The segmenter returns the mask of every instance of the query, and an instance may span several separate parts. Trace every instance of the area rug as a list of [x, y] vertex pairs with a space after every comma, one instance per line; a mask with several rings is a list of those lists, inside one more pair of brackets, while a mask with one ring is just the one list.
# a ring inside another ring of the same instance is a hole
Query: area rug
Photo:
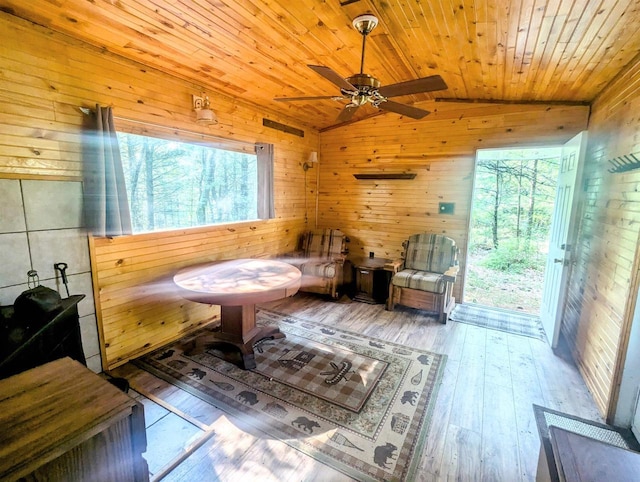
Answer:
[[257, 314], [258, 325], [278, 325], [285, 338], [258, 342], [255, 346], [256, 369], [247, 371], [224, 359], [227, 355], [214, 347], [198, 355], [187, 356], [181, 348], [193, 335], [134, 361], [137, 366], [252, 424], [266, 433], [358, 480], [367, 481], [410, 481], [414, 479], [429, 429], [437, 393], [441, 382], [446, 356], [391, 343], [298, 317], [261, 309]]
[[544, 341], [547, 339], [539, 317], [526, 313], [522, 313], [515, 311], [507, 310], [469, 303], [463, 303], [456, 305], [449, 318], [454, 321], [478, 326], [486, 328], [534, 338]]

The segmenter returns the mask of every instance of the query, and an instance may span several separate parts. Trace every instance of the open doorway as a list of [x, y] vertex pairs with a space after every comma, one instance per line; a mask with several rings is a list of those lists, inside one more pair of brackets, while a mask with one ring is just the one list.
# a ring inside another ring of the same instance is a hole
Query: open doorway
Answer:
[[561, 149], [553, 148], [481, 150], [477, 152], [467, 258], [467, 266], [463, 296], [465, 303], [474, 303], [491, 307], [539, 315], [543, 293], [545, 266], [548, 253], [549, 234], [553, 213]]

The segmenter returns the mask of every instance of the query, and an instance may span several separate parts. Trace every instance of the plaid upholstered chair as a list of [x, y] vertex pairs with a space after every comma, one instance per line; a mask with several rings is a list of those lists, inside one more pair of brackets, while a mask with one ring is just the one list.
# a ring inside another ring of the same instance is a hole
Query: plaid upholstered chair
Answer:
[[387, 309], [393, 311], [396, 304], [438, 313], [440, 323], [446, 323], [449, 315], [455, 304], [455, 299], [452, 294], [453, 287], [458, 270], [458, 264], [457, 259], [458, 249], [454, 240], [445, 236], [433, 234], [422, 233], [412, 235], [403, 244], [404, 250], [403, 259], [393, 263], [393, 274], [391, 279], [389, 297], [387, 303]]
[[330, 295], [333, 299], [338, 299], [338, 291], [343, 281], [343, 268], [346, 257], [346, 236], [338, 229], [319, 229], [305, 232], [300, 236], [298, 250], [294, 255], [294, 259], [286, 260], [299, 268], [302, 273], [301, 284], [299, 291]]

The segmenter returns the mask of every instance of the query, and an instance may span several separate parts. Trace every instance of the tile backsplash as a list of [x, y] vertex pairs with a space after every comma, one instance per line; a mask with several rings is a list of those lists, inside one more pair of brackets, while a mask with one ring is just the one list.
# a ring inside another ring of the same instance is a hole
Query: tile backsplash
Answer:
[[68, 295], [58, 272], [54, 268], [54, 263], [67, 263], [69, 294], [82, 294], [86, 296], [78, 306], [83, 347], [88, 367], [95, 372], [102, 371], [92, 286], [90, 261], [87, 235], [82, 226], [82, 183], [71, 181], [25, 180], [0, 179], [0, 305], [12, 305], [18, 295], [27, 289], [27, 272], [35, 269], [38, 273], [40, 284], [59, 291], [63, 299]]

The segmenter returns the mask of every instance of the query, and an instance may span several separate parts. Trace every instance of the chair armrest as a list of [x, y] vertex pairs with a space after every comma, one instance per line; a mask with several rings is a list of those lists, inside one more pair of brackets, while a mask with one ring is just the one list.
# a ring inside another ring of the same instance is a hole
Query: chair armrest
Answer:
[[305, 257], [304, 256], [304, 252], [303, 250], [299, 250], [297, 251], [285, 253], [281, 256], [284, 258], [293, 258], [297, 259]]
[[402, 259], [396, 259], [385, 263], [383, 269], [387, 271], [389, 271], [393, 274], [397, 273], [398, 272], [403, 269], [404, 265], [404, 260]]
[[454, 282], [458, 273], [460, 267], [456, 265], [449, 268], [443, 275], [447, 280], [448, 281]]
[[341, 254], [339, 255], [334, 256], [329, 260], [339, 265], [344, 265], [344, 264], [346, 260], [346, 256]]

